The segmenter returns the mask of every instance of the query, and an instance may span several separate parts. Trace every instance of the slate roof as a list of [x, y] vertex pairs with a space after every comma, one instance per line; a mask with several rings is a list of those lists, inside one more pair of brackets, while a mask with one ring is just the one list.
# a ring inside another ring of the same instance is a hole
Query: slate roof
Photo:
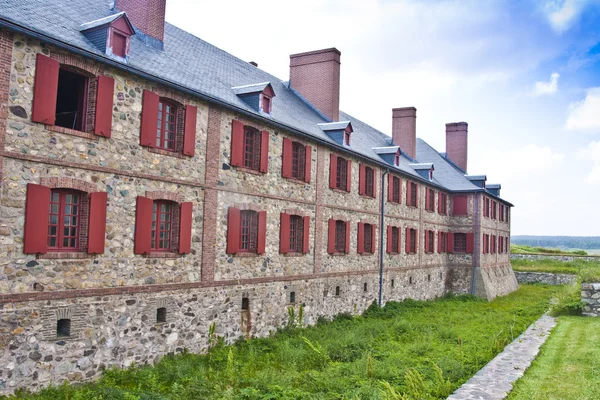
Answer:
[[[337, 149], [341, 152], [351, 152], [388, 166], [392, 171], [396, 168], [384, 162], [373, 148], [392, 146], [391, 137], [340, 110], [340, 121], [350, 121], [354, 130], [350, 149], [334, 142], [318, 125], [331, 122], [280, 79], [166, 22], [165, 26], [164, 51], [147, 44], [135, 34], [131, 39], [128, 63], [119, 66], [133, 73], [145, 74], [159, 81], [165, 81], [209, 99], [229, 106], [260, 119], [265, 119], [235, 94], [232, 88], [270, 81], [276, 96], [272, 101], [271, 122], [312, 137]], [[117, 63], [93, 45], [80, 31], [81, 25], [106, 18], [116, 18], [120, 13], [109, 8], [107, 0], [0, 0], [0, 25], [32, 34], [41, 35], [56, 45], [74, 48], [88, 56], [113, 65]], [[408, 164], [415, 162], [432, 162], [436, 167], [432, 183], [453, 191], [483, 191], [465, 178], [457, 167], [420, 139], [417, 142], [417, 157], [414, 161], [402, 153], [398, 170], [420, 181], [425, 181]]]

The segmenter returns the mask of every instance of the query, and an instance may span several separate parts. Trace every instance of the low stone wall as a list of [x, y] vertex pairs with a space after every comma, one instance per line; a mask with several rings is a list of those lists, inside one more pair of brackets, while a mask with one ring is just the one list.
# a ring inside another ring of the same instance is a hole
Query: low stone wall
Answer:
[[583, 308], [583, 314], [589, 316], [600, 317], [600, 283], [587, 283], [581, 285], [581, 294], [582, 302], [585, 304]]
[[576, 282], [576, 275], [564, 274], [545, 273], [539, 272], [522, 272], [514, 271], [518, 282], [527, 284], [536, 283], [552, 285], [558, 285], [571, 284]]
[[600, 263], [600, 257], [596, 256], [587, 256], [565, 255], [539, 254], [511, 254], [511, 259], [515, 260], [516, 259], [536, 260], [549, 259], [560, 261], [573, 261], [580, 260], [587, 261], [596, 262]]

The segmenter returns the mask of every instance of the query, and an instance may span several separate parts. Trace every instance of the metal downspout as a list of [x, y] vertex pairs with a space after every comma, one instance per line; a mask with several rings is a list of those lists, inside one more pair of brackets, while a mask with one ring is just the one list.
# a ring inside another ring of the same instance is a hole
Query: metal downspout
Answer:
[[477, 269], [479, 265], [480, 259], [479, 243], [480, 239], [479, 215], [480, 211], [479, 204], [479, 194], [475, 194], [475, 223], [474, 242], [473, 265], [473, 273], [472, 280], [471, 295], [475, 297], [476, 287]]
[[384, 232], [385, 201], [384, 197], [385, 189], [384, 185], [385, 183], [385, 178], [389, 171], [387, 168], [382, 175], [381, 182], [381, 201], [380, 236], [380, 255], [379, 259], [380, 263], [379, 270], [379, 296], [378, 303], [381, 308], [383, 301], [383, 282], [384, 260], [384, 238], [383, 240]]

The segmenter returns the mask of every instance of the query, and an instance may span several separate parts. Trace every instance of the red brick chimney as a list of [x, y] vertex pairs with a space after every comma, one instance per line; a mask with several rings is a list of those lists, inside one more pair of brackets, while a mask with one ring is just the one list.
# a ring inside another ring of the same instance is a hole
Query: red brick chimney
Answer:
[[468, 142], [468, 124], [465, 122], [459, 122], [455, 123], [446, 123], [446, 157], [448, 158], [466, 172], [467, 168]]
[[166, 0], [115, 0], [115, 8], [125, 12], [135, 27], [144, 33], [157, 39], [162, 42], [164, 41], [165, 18], [166, 4]]
[[340, 51], [335, 48], [319, 50], [309, 52], [290, 55], [290, 86], [299, 93], [315, 107], [334, 122], [339, 121], [340, 74]]
[[401, 150], [414, 160], [416, 157], [416, 107], [404, 107], [402, 108], [396, 108], [392, 109], [392, 140], [394, 145], [400, 146]]

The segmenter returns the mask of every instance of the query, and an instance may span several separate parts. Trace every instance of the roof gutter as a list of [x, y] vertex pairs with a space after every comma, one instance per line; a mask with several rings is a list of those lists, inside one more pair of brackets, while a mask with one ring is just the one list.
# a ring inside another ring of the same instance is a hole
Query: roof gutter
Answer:
[[[73, 52], [77, 54], [111, 66], [117, 69], [131, 73], [161, 84], [182, 92], [192, 95], [206, 101], [214, 103], [222, 107], [274, 126], [308, 138], [320, 144], [344, 153], [349, 153], [363, 159], [367, 159], [371, 162], [381, 167], [388, 169], [389, 164], [369, 158], [362, 154], [351, 150], [345, 147], [329, 142], [297, 129], [236, 106], [202, 92], [190, 89], [174, 82], [156, 76], [108, 58], [80, 48], [60, 40], [34, 30], [9, 19], [4, 16], [0, 16], [0, 27], [4, 27], [23, 34], [34, 37], [63, 49]], [[456, 192], [418, 176], [411, 175], [401, 170], [394, 171], [394, 172], [410, 178], [444, 190], [451, 193]]]

